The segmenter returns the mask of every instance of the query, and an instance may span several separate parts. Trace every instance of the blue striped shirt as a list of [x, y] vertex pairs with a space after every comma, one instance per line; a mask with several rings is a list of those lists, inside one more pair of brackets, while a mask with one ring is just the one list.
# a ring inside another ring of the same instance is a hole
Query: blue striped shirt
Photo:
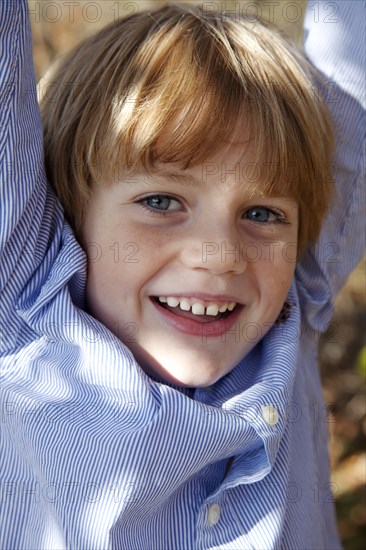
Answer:
[[[337, 128], [336, 177], [339, 191], [316, 248], [309, 249], [299, 265], [288, 298], [294, 306], [287, 322], [275, 326], [237, 367], [210, 388], [183, 389], [152, 379], [137, 365], [129, 349], [105, 327], [84, 311], [86, 257], [64, 219], [61, 207], [47, 183], [43, 166], [42, 131], [36, 97], [26, 0], [3, 0], [0, 5], [0, 236], [1, 459], [0, 463], [1, 549], [124, 549], [128, 550], [239, 549], [340, 549], [335, 520], [333, 497], [338, 488], [329, 482], [329, 462], [327, 450], [327, 411], [322, 395], [317, 360], [318, 336], [330, 323], [335, 295], [364, 251], [362, 182], [364, 178], [365, 109], [364, 84], [365, 54], [359, 37], [365, 34], [363, 2], [310, 2], [306, 19], [306, 54], [328, 79], [328, 99]], [[329, 6], [336, 8], [330, 21]]]

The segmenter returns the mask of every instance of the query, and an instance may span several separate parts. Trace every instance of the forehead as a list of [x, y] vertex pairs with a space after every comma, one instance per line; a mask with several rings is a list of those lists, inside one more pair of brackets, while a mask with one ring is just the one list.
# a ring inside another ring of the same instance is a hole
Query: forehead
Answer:
[[280, 181], [275, 182], [276, 167], [273, 167], [273, 174], [271, 174], [271, 166], [269, 161], [265, 159], [261, 161], [258, 157], [253, 140], [245, 139], [233, 139], [218, 151], [201, 162], [186, 168], [173, 163], [156, 163], [151, 177], [157, 176], [163, 180], [187, 186], [204, 189], [213, 184], [220, 184], [224, 190], [245, 188], [246, 193], [258, 196], [285, 196], [293, 198], [293, 194], [284, 192], [284, 187]]
[[[171, 121], [159, 138], [154, 152], [156, 160], [150, 168], [153, 173], [176, 183], [203, 188], [207, 185], [218, 183], [222, 184], [223, 190], [228, 190], [232, 186], [243, 186], [247, 192], [257, 196], [275, 196], [288, 197], [297, 200], [298, 196], [294, 177], [290, 170], [285, 169], [286, 162], [280, 160], [280, 156], [270, 141], [263, 137], [263, 133], [248, 105], [244, 105], [238, 114], [230, 130], [224, 135], [217, 134], [211, 150], [200, 158], [196, 160], [189, 156], [184, 159], [182, 163], [166, 160], [165, 151], [174, 141], [174, 130], [177, 121]], [[206, 140], [205, 133], [201, 132], [201, 140]]]

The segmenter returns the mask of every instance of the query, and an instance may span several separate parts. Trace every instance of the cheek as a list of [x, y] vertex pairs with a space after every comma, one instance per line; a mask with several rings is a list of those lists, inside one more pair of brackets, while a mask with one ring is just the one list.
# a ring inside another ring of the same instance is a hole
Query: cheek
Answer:
[[281, 257], [276, 256], [272, 261], [258, 262], [255, 267], [255, 276], [260, 292], [262, 300], [266, 302], [271, 309], [278, 307], [278, 303], [282, 304], [287, 294], [293, 278], [295, 269], [295, 263], [286, 261]]
[[94, 227], [90, 227], [86, 233], [87, 240], [84, 248], [88, 256], [89, 273], [95, 275], [101, 275], [104, 280], [113, 279], [113, 275], [122, 274], [132, 266], [134, 266], [141, 261], [141, 240], [135, 232], [129, 230], [124, 226], [112, 223], [107, 223], [103, 220], [98, 220]]
[[111, 250], [107, 248], [102, 250], [103, 254], [99, 261], [91, 261], [89, 256], [86, 292], [86, 301], [88, 311], [119, 337], [119, 332], [126, 323], [134, 319], [136, 298], [143, 283], [141, 271], [135, 268], [140, 264], [128, 263], [132, 258], [131, 252], [125, 250], [121, 247], [113, 246]]
[[280, 242], [278, 248], [273, 257], [272, 265], [273, 271], [279, 281], [288, 281], [292, 279], [295, 270], [297, 257], [297, 241], [292, 242]]

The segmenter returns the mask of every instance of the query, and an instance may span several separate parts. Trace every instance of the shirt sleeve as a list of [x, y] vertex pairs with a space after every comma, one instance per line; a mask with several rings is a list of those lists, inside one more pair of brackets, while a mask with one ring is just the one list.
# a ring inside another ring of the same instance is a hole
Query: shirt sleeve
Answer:
[[9, 351], [17, 348], [36, 336], [18, 314], [20, 300], [29, 303], [38, 295], [48, 274], [49, 268], [57, 255], [63, 221], [62, 209], [46, 181], [43, 158], [43, 140], [41, 119], [38, 106], [33, 64], [30, 27], [26, 0], [6, 0], [0, 3], [0, 47], [1, 55], [0, 78], [0, 259], [1, 266], [0, 279], [0, 351]]
[[318, 81], [315, 87], [323, 89], [324, 98], [319, 100], [326, 101], [333, 120], [336, 147], [333, 168], [336, 190], [318, 242], [315, 247], [309, 249], [298, 265], [297, 277], [307, 320], [316, 330], [325, 330], [331, 318], [335, 296], [344, 283], [346, 278], [361, 258], [365, 248], [365, 52], [364, 44], [365, 28], [365, 6], [362, 1], [309, 2], [305, 22], [305, 52], [307, 57], [324, 78], [325, 82]]

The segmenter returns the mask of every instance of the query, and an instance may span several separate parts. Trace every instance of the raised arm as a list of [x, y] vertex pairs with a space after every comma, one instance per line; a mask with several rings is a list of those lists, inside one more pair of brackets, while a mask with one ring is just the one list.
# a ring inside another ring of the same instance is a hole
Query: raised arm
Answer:
[[364, 46], [365, 26], [365, 6], [363, 2], [340, 0], [334, 3], [322, 0], [317, 2], [309, 1], [305, 23], [305, 52], [310, 61], [325, 76], [325, 83], [317, 83], [316, 87], [323, 88], [325, 92], [325, 99], [330, 109], [334, 123], [336, 147], [334, 161], [334, 175], [336, 186], [336, 193], [317, 246], [309, 251], [298, 266], [298, 278], [305, 294], [305, 306], [308, 320], [315, 330], [324, 330], [331, 317], [334, 298], [344, 283], [347, 276], [361, 258], [365, 248], [365, 106], [365, 50]]
[[0, 347], [2, 351], [18, 348], [34, 336], [19, 315], [20, 302], [30, 305], [30, 301], [39, 292], [48, 270], [45, 262], [52, 262], [52, 242], [57, 249], [57, 227], [61, 226], [63, 217], [57, 202], [47, 186], [43, 165], [43, 149], [42, 128], [36, 95], [36, 85], [34, 75], [30, 32], [26, 0], [5, 0], [0, 3], [0, 49], [1, 53], [0, 80], [0, 250], [1, 273], [0, 278]]

